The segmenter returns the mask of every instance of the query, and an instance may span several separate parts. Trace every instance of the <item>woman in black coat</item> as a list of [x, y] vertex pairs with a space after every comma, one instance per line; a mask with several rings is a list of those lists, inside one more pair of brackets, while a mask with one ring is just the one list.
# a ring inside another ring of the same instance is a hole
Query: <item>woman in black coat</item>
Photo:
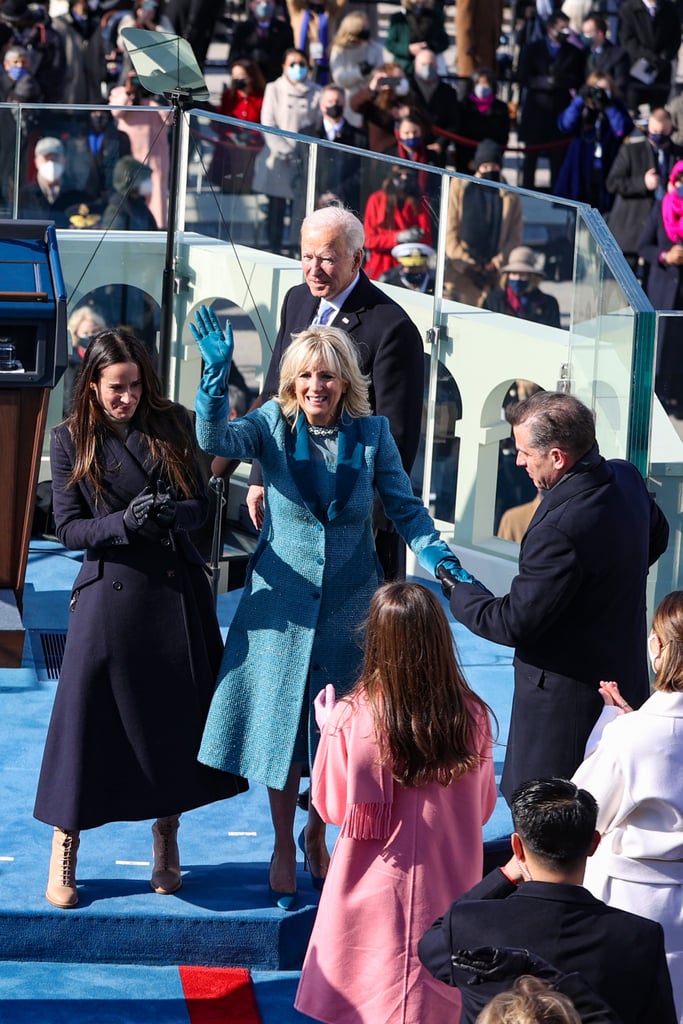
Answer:
[[154, 818], [154, 865], [150, 884], [157, 893], [175, 892], [182, 884], [176, 838], [179, 812], [231, 796], [247, 787], [243, 779], [199, 765], [196, 758], [223, 648], [205, 566], [187, 535], [206, 518], [207, 500], [198, 467], [192, 422], [186, 410], [165, 398], [143, 343], [121, 330], [105, 330], [86, 349], [71, 416], [51, 432], [54, 513], [57, 535], [66, 548], [86, 550], [72, 593], [66, 647], [45, 748], [34, 815], [55, 828], [46, 899], [55, 906], [68, 909], [79, 902], [75, 878], [79, 832], [112, 821]]
[[[683, 195], [678, 195], [678, 188], [683, 194], [683, 159], [674, 164], [669, 177], [668, 190], [665, 196], [653, 206], [638, 244], [638, 253], [648, 264], [647, 294], [656, 310], [683, 310]], [[663, 317], [660, 322], [656, 361], [655, 392], [669, 414], [683, 419], [683, 348], [679, 318]]]

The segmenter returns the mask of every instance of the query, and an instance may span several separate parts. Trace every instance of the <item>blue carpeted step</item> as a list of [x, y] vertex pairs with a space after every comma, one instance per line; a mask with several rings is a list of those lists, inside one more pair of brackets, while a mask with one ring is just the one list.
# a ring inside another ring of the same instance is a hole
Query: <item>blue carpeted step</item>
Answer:
[[[82, 963], [74, 964], [0, 961], [0, 1021], [16, 1024], [190, 1024], [177, 966], [153, 967]], [[254, 972], [252, 978], [256, 999], [263, 1024], [308, 1024], [312, 1019], [292, 1009], [299, 976], [298, 972]]]
[[[31, 813], [44, 742], [56, 684], [40, 660], [41, 646], [34, 633], [60, 632], [66, 625], [69, 593], [79, 562], [48, 542], [29, 557], [23, 619], [34, 641], [27, 645], [24, 668], [0, 671], [0, 704], [4, 737], [0, 749], [0, 789], [3, 813], [0, 822], [0, 954], [4, 959], [72, 963], [169, 965], [180, 963], [251, 967], [256, 970], [287, 970], [300, 968], [318, 897], [301, 869], [298, 882], [302, 897], [300, 909], [289, 916], [268, 906], [267, 873], [273, 838], [266, 789], [257, 785], [244, 795], [184, 814], [178, 836], [185, 883], [177, 895], [156, 896], [149, 887], [151, 843], [150, 822], [115, 823], [82, 834], [78, 860], [79, 907], [68, 912], [52, 908], [44, 898], [51, 841], [51, 828], [34, 820]], [[494, 708], [501, 723], [501, 744], [505, 739], [511, 693], [512, 672], [510, 651], [482, 641], [454, 623], [461, 661], [472, 685]], [[493, 857], [507, 856], [510, 815], [501, 798], [484, 833]], [[219, 598], [219, 618], [225, 630], [233, 612], [237, 595], [230, 593]], [[297, 810], [295, 831], [304, 827], [305, 813]], [[502, 762], [502, 744], [494, 755]]]

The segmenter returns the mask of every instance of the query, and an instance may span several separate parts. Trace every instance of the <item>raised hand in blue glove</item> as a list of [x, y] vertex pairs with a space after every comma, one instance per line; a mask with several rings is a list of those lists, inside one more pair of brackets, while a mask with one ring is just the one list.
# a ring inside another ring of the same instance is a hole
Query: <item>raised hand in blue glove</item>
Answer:
[[173, 487], [167, 487], [163, 481], [159, 480], [157, 483], [157, 492], [155, 496], [151, 515], [161, 527], [168, 529], [172, 527], [175, 521], [177, 513], [177, 506], [176, 493]]
[[440, 581], [444, 595], [449, 599], [457, 583], [469, 583], [477, 586], [486, 591], [486, 588], [473, 575], [463, 568], [457, 556], [453, 555], [443, 559], [436, 566], [435, 574]]
[[205, 363], [201, 387], [212, 397], [222, 396], [227, 390], [229, 372], [234, 348], [233, 332], [230, 322], [226, 320], [226, 331], [222, 330], [214, 310], [203, 305], [195, 312], [195, 323], [190, 323], [189, 328]]

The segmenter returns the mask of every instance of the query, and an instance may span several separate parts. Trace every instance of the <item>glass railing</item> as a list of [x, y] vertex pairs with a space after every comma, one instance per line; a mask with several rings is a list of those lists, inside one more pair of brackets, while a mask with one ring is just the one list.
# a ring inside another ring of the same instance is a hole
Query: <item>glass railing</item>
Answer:
[[[432, 272], [424, 282], [397, 276], [391, 255], [377, 244], [375, 263], [394, 278], [381, 286], [412, 316], [424, 340], [426, 374], [422, 447], [411, 479], [455, 545], [514, 564], [517, 546], [496, 536], [505, 510], [533, 499], [525, 472], [517, 470], [505, 410], [509, 403], [537, 388], [570, 390], [595, 410], [599, 443], [605, 456], [628, 458], [646, 475], [649, 467], [656, 315], [599, 215], [587, 206], [302, 137], [195, 110], [181, 118], [178, 229], [172, 267], [168, 268], [165, 231], [106, 230], [107, 217], [124, 198], [114, 190], [114, 159], [122, 116], [146, 118], [155, 159], [147, 159], [158, 191], [164, 191], [158, 147], [168, 147], [171, 119], [147, 108], [108, 110], [107, 169], [98, 192], [84, 171], [92, 164], [89, 135], [93, 108], [3, 107], [0, 113], [14, 136], [14, 157], [1, 183], [6, 215], [42, 217], [26, 201], [35, 172], [31, 155], [37, 137], [57, 134], [65, 149], [64, 189], [76, 194], [74, 203], [59, 212], [59, 243], [71, 312], [84, 303], [98, 309], [108, 322], [131, 326], [154, 348], [159, 330], [164, 273], [173, 275], [173, 335], [168, 376], [171, 395], [191, 406], [201, 366], [186, 325], [200, 303], [209, 303], [232, 318], [237, 340], [236, 361], [249, 388], [257, 393], [269, 361], [284, 293], [302, 279], [298, 256], [299, 228], [306, 213], [337, 197], [361, 215], [370, 216], [369, 197], [394, 175], [403, 173], [421, 211], [422, 239], [434, 249]], [[537, 255], [539, 295], [529, 320], [510, 314], [497, 291], [502, 245], [506, 255], [515, 245], [529, 245]], [[50, 421], [61, 419], [61, 396], [57, 388], [51, 400]], [[268, 153], [280, 155], [269, 176]], [[485, 256], [496, 266], [487, 272]], [[496, 231], [504, 243], [492, 244]]]

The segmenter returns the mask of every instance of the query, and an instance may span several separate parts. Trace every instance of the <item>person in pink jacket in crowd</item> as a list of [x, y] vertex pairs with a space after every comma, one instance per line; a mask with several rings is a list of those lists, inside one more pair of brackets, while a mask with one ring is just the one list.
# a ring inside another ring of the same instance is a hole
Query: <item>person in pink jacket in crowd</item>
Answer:
[[[134, 70], [127, 76], [125, 84], [112, 89], [108, 99], [118, 129], [129, 136], [132, 157], [151, 168], [152, 193], [148, 200], [148, 206], [159, 228], [166, 228], [168, 217], [168, 191], [170, 166], [169, 129], [172, 118], [171, 107], [161, 106], [158, 100], [142, 87]], [[116, 109], [128, 107], [137, 109]]]
[[416, 583], [392, 582], [377, 589], [370, 604], [362, 677], [352, 692], [336, 704], [331, 685], [316, 698], [316, 715], [322, 735], [313, 768], [311, 797], [324, 820], [342, 826], [331, 860], [295, 1000], [296, 1009], [326, 1024], [422, 1024], [458, 1020], [461, 1002], [456, 989], [436, 984], [417, 958], [417, 941], [445, 904], [481, 878], [483, 863], [482, 828], [496, 805], [496, 788], [488, 707], [469, 687], [457, 664], [451, 630], [438, 598], [428, 589]]

